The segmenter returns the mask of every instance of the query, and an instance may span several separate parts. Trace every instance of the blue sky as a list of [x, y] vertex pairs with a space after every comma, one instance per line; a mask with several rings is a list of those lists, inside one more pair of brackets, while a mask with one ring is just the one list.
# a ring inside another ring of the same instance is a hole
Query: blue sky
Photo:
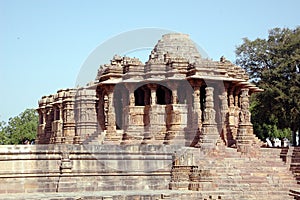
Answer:
[[9, 117], [14, 117], [27, 108], [36, 108], [38, 99], [42, 96], [54, 93], [59, 89], [74, 87], [77, 76], [85, 60], [96, 47], [110, 38], [123, 32], [146, 27], [154, 27], [186, 33], [199, 45], [203, 48], [212, 59], [217, 60], [223, 55], [231, 61], [235, 60], [234, 50], [237, 45], [241, 44], [242, 38], [247, 37], [251, 39], [267, 37], [269, 28], [282, 27], [294, 28], [300, 24], [300, 1], [296, 0], [281, 1], [277, 0], [256, 0], [248, 1], [232, 0], [224, 1], [210, 0], [202, 1], [198, 0], [172, 1], [93, 1], [59, 0], [0, 0], [0, 117], [0, 121], [7, 121]]

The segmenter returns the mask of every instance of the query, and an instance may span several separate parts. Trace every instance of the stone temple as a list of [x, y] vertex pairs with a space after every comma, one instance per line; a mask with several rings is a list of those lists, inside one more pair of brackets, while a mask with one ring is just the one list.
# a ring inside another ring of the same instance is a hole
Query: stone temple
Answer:
[[29, 146], [0, 146], [0, 194], [0, 198], [15, 199], [126, 199], [238, 199], [300, 199], [300, 167], [300, 148], [263, 148], [263, 143], [254, 135], [249, 108], [249, 96], [253, 93], [263, 91], [250, 82], [245, 70], [222, 57], [217, 61], [202, 58], [194, 43], [187, 34], [174, 33], [163, 35], [149, 55], [149, 59], [145, 64], [136, 58], [123, 57], [115, 55], [109, 64], [102, 65], [96, 73], [96, 79], [85, 87], [60, 90], [55, 94], [42, 97], [39, 101], [39, 120], [37, 144]]

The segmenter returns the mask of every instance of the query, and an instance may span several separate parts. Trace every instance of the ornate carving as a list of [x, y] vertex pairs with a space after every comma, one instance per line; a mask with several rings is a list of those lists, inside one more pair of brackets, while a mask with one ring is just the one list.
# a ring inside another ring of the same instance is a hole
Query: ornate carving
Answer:
[[150, 87], [151, 93], [151, 105], [156, 105], [157, 99], [156, 93], [157, 85], [155, 84], [148, 84], [149, 89]]
[[239, 122], [243, 124], [251, 124], [251, 114], [249, 110], [249, 97], [248, 93], [249, 89], [243, 88], [241, 91], [240, 101], [241, 107], [241, 109], [239, 115]]
[[60, 169], [62, 173], [66, 173], [71, 172], [72, 166], [72, 164], [69, 157], [69, 152], [64, 151], [64, 152], [61, 153], [61, 162]]
[[128, 105], [133, 106], [135, 105], [135, 100], [134, 93], [130, 91], [129, 96], [129, 100], [130, 104]]
[[[186, 34], [167, 34], [162, 37], [152, 51], [148, 62], [144, 64], [136, 58], [122, 57], [115, 54], [110, 63], [100, 66], [95, 82], [91, 82], [87, 87], [73, 89], [59, 90], [56, 94], [42, 97], [39, 102], [40, 123], [45, 125], [39, 129], [39, 137], [49, 138], [58, 135], [71, 137], [76, 134], [87, 134], [82, 129], [87, 130], [95, 122], [99, 123], [101, 131], [106, 131], [106, 135], [121, 133], [115, 129], [120, 129], [131, 134], [128, 130], [137, 135], [149, 135], [153, 138], [164, 138], [161, 140], [182, 140], [187, 146], [192, 131], [197, 131], [193, 144], [200, 142], [214, 143], [218, 132], [216, 123], [221, 113], [221, 122], [229, 126], [235, 140], [235, 137], [239, 124], [250, 124], [250, 118], [248, 94], [243, 91], [239, 100], [240, 89], [245, 87], [245, 71], [229, 62], [222, 56], [219, 61], [203, 59], [192, 42]], [[213, 87], [206, 87], [206, 95], [202, 88], [203, 83], [214, 87], [221, 82], [225, 84], [225, 90], [229, 92], [229, 96], [224, 92], [219, 96], [221, 101], [221, 109], [218, 105], [214, 106]], [[63, 129], [62, 133], [50, 129], [53, 119], [53, 113], [55, 120], [62, 119]], [[95, 90], [99, 99], [96, 104], [89, 96], [88, 90]], [[183, 87], [187, 81], [194, 90], [193, 92]], [[142, 86], [143, 91], [134, 94], [135, 88]], [[76, 91], [79, 92], [79, 99], [74, 98]], [[61, 112], [52, 112], [55, 106]], [[250, 91], [257, 91], [258, 88], [250, 87]], [[161, 86], [167, 84], [170, 90]], [[142, 107], [140, 111], [134, 107]], [[114, 91], [115, 87], [121, 90]], [[226, 130], [224, 125], [221, 130]], [[211, 81], [205, 83], [206, 79]], [[80, 102], [81, 98], [85, 102]], [[138, 99], [138, 104], [134, 101]], [[48, 139], [44, 139], [46, 144]], [[167, 132], [168, 136], [164, 137]]]
[[216, 124], [215, 120], [215, 116], [216, 112], [214, 109], [213, 94], [214, 88], [212, 87], [207, 87], [205, 88], [206, 92], [206, 98], [204, 114], [204, 123], [209, 124]]

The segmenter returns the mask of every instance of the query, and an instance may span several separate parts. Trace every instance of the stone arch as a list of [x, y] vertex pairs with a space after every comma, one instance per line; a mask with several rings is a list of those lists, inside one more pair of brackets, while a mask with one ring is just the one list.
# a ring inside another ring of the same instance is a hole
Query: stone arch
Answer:
[[[137, 88], [134, 92], [135, 102], [135, 106], [141, 106], [150, 105], [150, 103], [151, 93], [149, 88], [146, 84]], [[172, 91], [168, 88], [167, 87], [160, 84], [155, 84], [156, 86], [156, 103], [160, 105], [164, 105], [171, 104], [172, 98]]]
[[150, 105], [150, 89], [146, 86], [148, 85], [143, 85], [134, 90], [135, 107], [136, 106], [141, 106]]

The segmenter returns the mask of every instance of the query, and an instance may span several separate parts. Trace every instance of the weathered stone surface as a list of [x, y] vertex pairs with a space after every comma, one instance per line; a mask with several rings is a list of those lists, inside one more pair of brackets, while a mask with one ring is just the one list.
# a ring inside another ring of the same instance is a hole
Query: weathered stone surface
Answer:
[[[201, 148], [183, 147], [168, 145], [131, 145], [127, 146], [111, 145], [70, 145], [63, 144], [57, 145], [11, 146], [0, 146], [0, 177], [1, 199], [25, 199], [46, 198], [36, 194], [40, 193], [48, 194], [48, 198], [52, 196], [61, 199], [65, 199], [75, 194], [80, 197], [87, 199], [92, 199], [99, 196], [104, 197], [110, 196], [114, 199], [120, 199], [133, 198], [159, 198], [184, 199], [188, 197], [195, 199], [206, 199], [210, 197], [217, 199], [263, 199], [266, 194], [272, 199], [294, 199], [290, 194], [297, 196], [297, 190], [298, 186], [294, 178], [280, 158], [280, 149], [261, 149], [260, 154], [254, 157], [245, 157], [235, 149], [225, 147], [204, 152]], [[66, 165], [68, 170], [62, 167], [62, 162], [70, 162], [72, 165]], [[163, 190], [164, 195], [153, 195]], [[4, 165], [10, 167], [9, 173]], [[11, 194], [19, 192], [19, 196]], [[83, 194], [88, 191], [94, 193]], [[81, 191], [81, 193], [73, 193]]]
[[189, 38], [188, 34], [165, 34], [154, 48], [145, 64], [135, 58], [114, 56], [110, 63], [100, 67], [94, 82], [82, 88], [60, 90], [55, 94], [42, 97], [38, 104], [39, 121], [37, 145], [31, 146], [0, 146], [0, 199], [111, 199], [115, 200], [136, 199], [199, 199], [203, 200], [214, 199], [242, 200], [257, 199], [299, 199], [299, 186], [293, 177], [292, 172], [299, 178], [299, 153], [297, 149], [281, 153], [287, 165], [282, 162], [280, 158], [280, 150], [260, 148], [261, 142], [255, 137], [250, 119], [249, 104], [249, 94], [262, 91], [248, 82], [248, 76], [242, 68], [231, 63], [221, 56], [220, 62], [202, 58], [193, 42]]
[[[248, 94], [262, 90], [247, 82], [248, 78], [243, 69], [232, 64], [223, 57], [218, 62], [202, 58], [195, 45], [186, 34], [175, 33], [164, 35], [152, 51], [148, 61], [144, 64], [136, 58], [114, 56], [110, 64], [102, 65], [99, 69], [95, 81], [85, 87], [74, 89], [59, 90], [56, 94], [43, 97], [39, 102], [38, 110], [40, 118], [37, 143], [42, 144], [48, 143], [103, 144], [176, 144], [180, 143], [189, 146], [199, 144], [199, 139], [206, 144], [215, 143], [218, 137], [212, 138], [212, 134], [208, 134], [204, 132], [218, 134], [227, 146], [235, 145], [238, 134], [240, 144], [247, 139], [251, 143], [259, 143], [255, 137], [251, 138], [252, 125], [250, 121], [249, 107], [247, 103]], [[247, 125], [248, 138], [243, 137], [242, 125]], [[238, 145], [239, 150], [246, 149], [245, 145]]]

